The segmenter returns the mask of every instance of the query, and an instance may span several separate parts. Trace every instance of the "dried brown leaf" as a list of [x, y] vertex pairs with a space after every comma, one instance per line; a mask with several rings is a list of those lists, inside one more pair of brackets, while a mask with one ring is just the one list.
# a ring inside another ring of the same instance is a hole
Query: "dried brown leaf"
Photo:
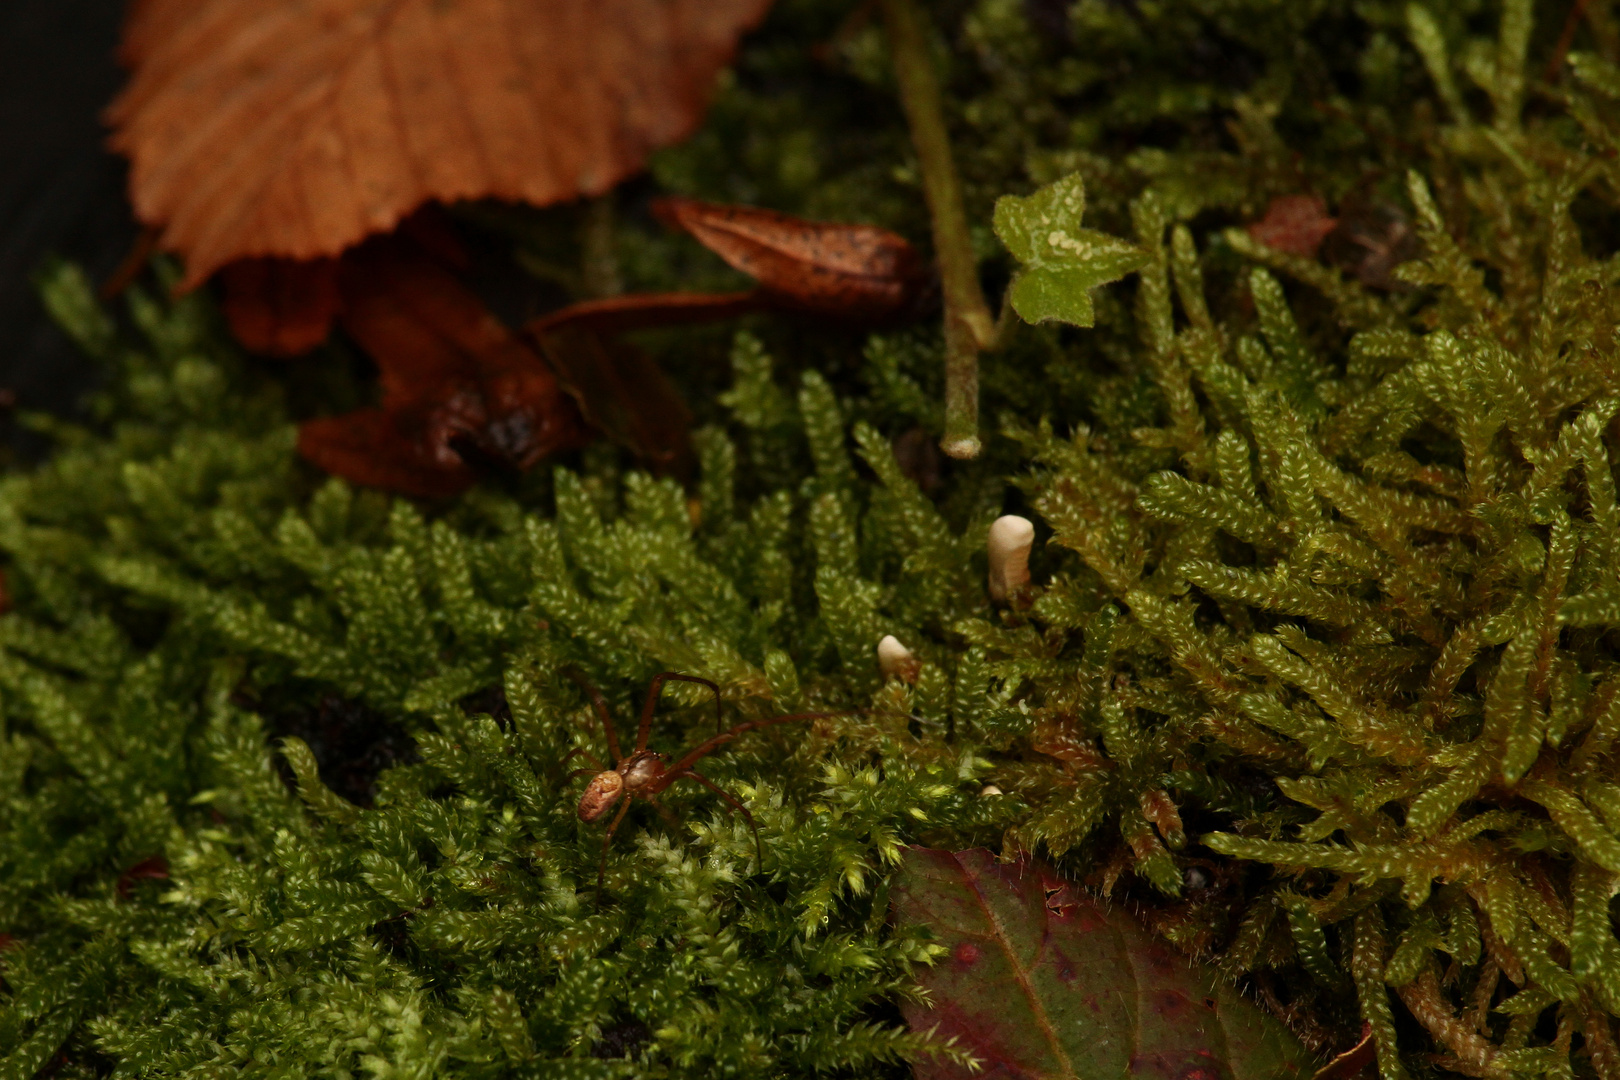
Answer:
[[687, 479], [691, 469], [690, 412], [669, 379], [649, 355], [629, 344], [596, 333], [586, 326], [570, 323], [536, 331], [531, 324], [530, 332], [563, 386], [578, 405], [585, 421], [615, 442], [627, 448], [655, 472]]
[[651, 151], [684, 138], [699, 122], [717, 73], [733, 53], [739, 35], [763, 16], [768, 0], [174, 0], [136, 0], [126, 26], [123, 54], [133, 78], [109, 110], [114, 147], [132, 158], [131, 196], [140, 220], [163, 227], [163, 246], [184, 256], [189, 288], [236, 259], [275, 256], [310, 259], [336, 255], [371, 233], [386, 231], [424, 202], [492, 197], [546, 204], [602, 192], [641, 167]]
[[575, 409], [538, 353], [494, 316], [450, 271], [409, 240], [388, 236], [374, 240], [342, 258], [339, 274], [344, 329], [378, 364], [382, 396], [381, 408], [307, 422], [300, 432], [300, 451], [317, 465], [359, 483], [424, 497], [455, 495], [477, 479], [472, 463], [522, 471], [553, 452], [581, 444], [586, 439]]
[[684, 230], [737, 269], [754, 277], [775, 305], [855, 322], [883, 322], [905, 315], [915, 306], [927, 285], [927, 269], [915, 249], [900, 235], [871, 225], [814, 221], [755, 207], [715, 204], [679, 197], [657, 200], [652, 209], [666, 224]]
[[223, 310], [234, 336], [248, 350], [273, 356], [290, 357], [304, 353], [323, 343], [341, 307], [337, 260], [243, 259], [230, 264], [221, 271]]

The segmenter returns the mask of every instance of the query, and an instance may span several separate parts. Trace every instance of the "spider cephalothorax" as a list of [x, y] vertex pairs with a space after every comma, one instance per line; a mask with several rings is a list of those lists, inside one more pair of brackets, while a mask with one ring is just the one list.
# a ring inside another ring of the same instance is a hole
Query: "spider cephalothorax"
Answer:
[[581, 820], [588, 823], [601, 819], [617, 804], [618, 808], [604, 837], [598, 880], [598, 896], [602, 890], [608, 846], [613, 834], [635, 798], [645, 799], [666, 814], [656, 797], [678, 780], [690, 779], [715, 792], [747, 821], [754, 835], [757, 857], [763, 866], [763, 848], [755, 822], [747, 807], [693, 768], [696, 762], [747, 731], [782, 723], [831, 716], [824, 713], [801, 713], [745, 722], [720, 732], [669, 763], [667, 758], [646, 748], [660, 691], [667, 680], [679, 680], [707, 686], [715, 693], [717, 728], [721, 722], [719, 687], [707, 679], [668, 672], [657, 675], [651, 684], [642, 713], [636, 747], [628, 756], [622, 753], [603, 698], [597, 689], [575, 673], [570, 673], [590, 697], [601, 723], [615, 767], [606, 768], [584, 752], [580, 754], [596, 768], [576, 771], [573, 776], [594, 774], [580, 801], [578, 813]]

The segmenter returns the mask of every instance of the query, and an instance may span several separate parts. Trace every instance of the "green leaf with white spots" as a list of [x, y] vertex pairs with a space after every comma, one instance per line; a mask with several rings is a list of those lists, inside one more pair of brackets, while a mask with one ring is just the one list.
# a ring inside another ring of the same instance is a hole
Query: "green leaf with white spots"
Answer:
[[1148, 253], [1136, 245], [1101, 232], [1080, 227], [1085, 207], [1084, 181], [1074, 173], [1026, 197], [1004, 196], [996, 202], [993, 227], [1005, 246], [1024, 265], [1011, 286], [1010, 299], [1015, 311], [1029, 324], [1052, 320], [1090, 327], [1095, 321], [1090, 291], [1140, 268], [1148, 262]]

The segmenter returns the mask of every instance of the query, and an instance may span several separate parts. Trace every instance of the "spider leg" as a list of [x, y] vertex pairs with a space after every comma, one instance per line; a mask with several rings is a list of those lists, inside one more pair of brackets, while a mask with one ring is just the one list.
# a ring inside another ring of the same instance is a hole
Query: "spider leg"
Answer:
[[831, 718], [849, 714], [845, 713], [833, 713], [815, 712], [810, 713], [791, 714], [760, 720], [742, 723], [709, 739], [690, 750], [667, 769], [667, 773], [679, 773], [690, 770], [691, 766], [726, 743], [749, 731], [783, 723], [812, 719]]
[[619, 763], [623, 758], [607, 707], [598, 689], [592, 684], [576, 669], [569, 667], [564, 669], [564, 673], [580, 687], [589, 697], [602, 724], [609, 750], [614, 761]]
[[[602, 771], [605, 767], [599, 763], [598, 759], [587, 751], [580, 748], [576, 748], [568, 753], [558, 764], [563, 765], [575, 757], [581, 757], [592, 765], [595, 771]], [[574, 770], [569, 776], [579, 775], [587, 770]]]
[[655, 797], [650, 795], [642, 795], [644, 799], [652, 805], [666, 824], [672, 827], [679, 826], [679, 817]]
[[619, 810], [608, 827], [604, 836], [599, 863], [597, 898], [597, 905], [600, 909], [605, 888], [605, 867], [610, 844], [613, 834], [625, 816], [633, 797], [627, 796], [622, 803]]
[[596, 775], [604, 770], [599, 766], [595, 768], [576, 769], [568, 773], [564, 780], [564, 783], [570, 783], [577, 777], [591, 775]]
[[691, 682], [709, 687], [714, 692], [718, 732], [722, 723], [721, 714], [721, 693], [718, 685], [708, 679], [672, 672], [664, 672], [656, 676], [650, 685], [641, 718], [636, 747], [637, 752], [646, 750], [652, 720], [663, 685], [668, 680]]
[[763, 872], [763, 847], [757, 825], [751, 813], [740, 801], [705, 777], [694, 770], [688, 768], [674, 779], [693, 779], [719, 795], [732, 809], [742, 814], [752, 831], [756, 846], [757, 867]]

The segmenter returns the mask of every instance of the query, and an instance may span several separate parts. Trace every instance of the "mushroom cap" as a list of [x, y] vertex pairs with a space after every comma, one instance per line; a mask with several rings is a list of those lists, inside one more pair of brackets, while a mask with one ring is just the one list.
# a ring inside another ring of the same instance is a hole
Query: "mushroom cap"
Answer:
[[1035, 532], [1033, 523], [1027, 518], [1017, 515], [1004, 515], [993, 522], [988, 531], [987, 547], [993, 559], [999, 554], [1010, 554], [1020, 551], [1026, 553], [1032, 548]]
[[896, 678], [906, 682], [915, 682], [920, 670], [920, 663], [912, 652], [893, 635], [885, 635], [877, 645], [877, 656], [880, 669], [885, 678]]
[[987, 535], [988, 573], [988, 586], [991, 598], [996, 603], [1003, 602], [1029, 582], [1028, 558], [1035, 535], [1034, 525], [1029, 519], [1016, 515], [1004, 515], [991, 524]]

